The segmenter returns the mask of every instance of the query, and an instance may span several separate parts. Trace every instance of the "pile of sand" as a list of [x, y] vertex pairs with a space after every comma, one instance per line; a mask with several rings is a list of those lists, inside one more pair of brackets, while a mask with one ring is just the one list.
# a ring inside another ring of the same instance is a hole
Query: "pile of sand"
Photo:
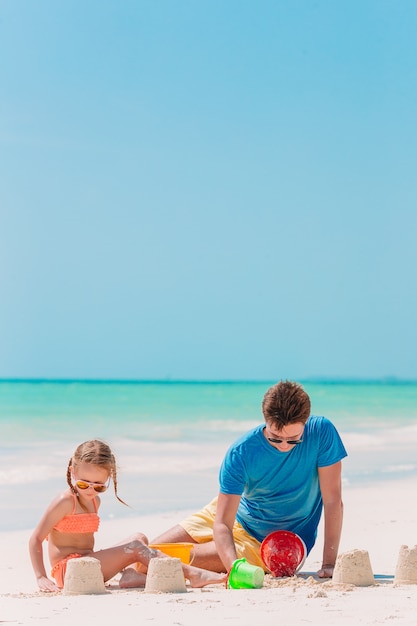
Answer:
[[351, 584], [357, 586], [367, 586], [374, 585], [375, 581], [368, 552], [365, 550], [354, 549], [354, 550], [340, 554], [337, 558], [333, 575], [333, 583], [338, 584]]
[[402, 545], [399, 554], [395, 573], [394, 582], [396, 584], [413, 584], [417, 583], [417, 545], [409, 549], [407, 545]]
[[65, 576], [63, 593], [66, 595], [91, 594], [99, 594], [106, 593], [100, 561], [92, 557], [83, 557], [69, 560], [67, 564], [66, 572]]
[[154, 593], [179, 593], [187, 591], [180, 558], [161, 558], [157, 557], [152, 559], [149, 563], [147, 575], [146, 579], [145, 592]]

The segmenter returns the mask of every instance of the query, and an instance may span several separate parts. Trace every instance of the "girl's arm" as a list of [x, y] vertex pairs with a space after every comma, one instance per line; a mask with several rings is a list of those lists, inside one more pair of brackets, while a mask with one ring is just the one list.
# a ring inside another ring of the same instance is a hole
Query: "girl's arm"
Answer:
[[47, 577], [44, 565], [42, 544], [43, 542], [35, 530], [30, 539], [29, 544], [29, 548], [31, 560], [38, 586], [41, 591], [59, 591], [58, 587]]
[[31, 536], [29, 542], [29, 551], [32, 565], [39, 588], [43, 591], [59, 591], [58, 587], [52, 581], [48, 579], [44, 565], [43, 552], [43, 542], [57, 522], [72, 511], [72, 496], [70, 501], [66, 493], [59, 496], [50, 504]]

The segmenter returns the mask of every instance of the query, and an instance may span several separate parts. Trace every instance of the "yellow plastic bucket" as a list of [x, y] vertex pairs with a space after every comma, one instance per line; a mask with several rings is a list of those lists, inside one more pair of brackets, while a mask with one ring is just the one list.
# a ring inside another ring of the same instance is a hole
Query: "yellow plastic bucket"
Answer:
[[189, 564], [191, 556], [191, 550], [194, 544], [186, 542], [182, 542], [178, 543], [172, 543], [150, 544], [150, 548], [157, 549], [172, 557], [178, 558], [185, 564]]

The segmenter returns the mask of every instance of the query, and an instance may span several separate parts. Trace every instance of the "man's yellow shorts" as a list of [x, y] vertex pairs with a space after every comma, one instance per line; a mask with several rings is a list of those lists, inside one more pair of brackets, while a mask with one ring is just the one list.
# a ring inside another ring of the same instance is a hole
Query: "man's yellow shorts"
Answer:
[[[206, 506], [198, 512], [181, 521], [180, 524], [189, 535], [198, 543], [206, 543], [213, 540], [213, 528], [217, 505], [217, 496]], [[250, 563], [257, 566], [262, 567], [265, 571], [269, 571], [265, 566], [260, 556], [260, 549], [261, 543], [247, 533], [236, 520], [233, 527], [233, 535], [238, 558], [245, 558]]]

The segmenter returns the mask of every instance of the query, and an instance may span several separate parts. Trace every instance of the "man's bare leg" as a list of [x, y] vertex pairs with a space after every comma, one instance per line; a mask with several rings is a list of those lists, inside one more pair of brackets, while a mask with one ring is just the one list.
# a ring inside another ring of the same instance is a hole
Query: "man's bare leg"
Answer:
[[218, 554], [214, 541], [198, 544], [180, 525], [176, 525], [163, 533], [151, 541], [151, 544], [168, 543], [175, 543], [188, 542], [194, 544], [191, 554], [190, 563], [195, 567], [208, 570], [212, 572], [224, 573], [226, 570]]
[[178, 524], [165, 531], [150, 542], [151, 544], [170, 543], [174, 543], [187, 542], [196, 543], [192, 537], [185, 531], [183, 527]]

